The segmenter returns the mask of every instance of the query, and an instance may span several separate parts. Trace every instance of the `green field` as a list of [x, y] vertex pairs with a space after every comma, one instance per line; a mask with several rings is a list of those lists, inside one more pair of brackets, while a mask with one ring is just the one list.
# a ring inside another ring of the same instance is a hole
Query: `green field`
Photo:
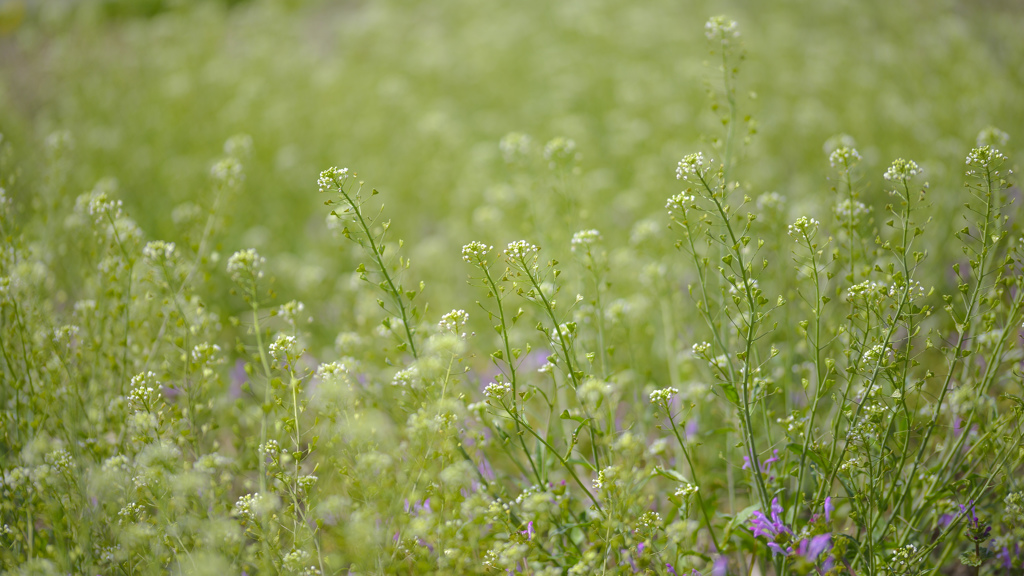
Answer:
[[949, 1], [612, 2], [608, 1], [0, 0], [0, 571], [13, 574], [634, 574], [1015, 574], [1024, 568], [1023, 334], [1024, 298], [1016, 167], [1024, 153], [1024, 5], [1007, 0]]

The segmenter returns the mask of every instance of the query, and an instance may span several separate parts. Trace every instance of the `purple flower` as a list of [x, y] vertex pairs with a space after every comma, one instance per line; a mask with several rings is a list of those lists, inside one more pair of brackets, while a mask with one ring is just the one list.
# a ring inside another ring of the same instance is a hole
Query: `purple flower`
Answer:
[[728, 564], [728, 559], [724, 556], [718, 556], [715, 560], [713, 565], [712, 572], [711, 576], [727, 576]]
[[527, 536], [528, 540], [532, 540], [535, 533], [533, 526], [533, 522], [531, 520], [527, 525], [527, 529], [519, 533]]
[[821, 554], [831, 549], [831, 534], [822, 534], [808, 539], [804, 539], [798, 544], [797, 553], [809, 562], [816, 563]]
[[751, 519], [751, 529], [755, 537], [762, 536], [768, 540], [768, 546], [775, 554], [787, 555], [792, 552], [792, 548], [784, 548], [776, 542], [781, 535], [793, 536], [792, 530], [782, 522], [781, 516], [783, 509], [777, 497], [772, 500], [771, 509], [771, 517], [766, 516], [762, 511], [755, 511]]
[[672, 565], [669, 563], [665, 563], [667, 573], [673, 575], [673, 576], [677, 576], [677, 574], [674, 569]]
[[825, 518], [827, 523], [831, 523], [831, 515], [835, 508], [834, 507], [831, 501], [831, 496], [825, 498], [824, 505], [824, 510]]

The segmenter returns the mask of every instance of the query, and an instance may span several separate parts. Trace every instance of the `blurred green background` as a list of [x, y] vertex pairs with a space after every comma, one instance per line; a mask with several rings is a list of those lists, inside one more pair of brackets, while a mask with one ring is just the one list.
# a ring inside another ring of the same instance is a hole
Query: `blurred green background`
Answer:
[[[475, 238], [499, 246], [523, 236], [544, 246], [546, 255], [568, 258], [568, 239], [577, 228], [599, 228], [610, 250], [629, 244], [635, 222], [648, 218], [665, 225], [664, 199], [680, 190], [673, 171], [680, 156], [710, 145], [722, 128], [710, 108], [719, 66], [709, 53], [702, 26], [711, 15], [726, 14], [739, 21], [745, 53], [738, 84], [741, 111], [757, 121], [758, 132], [743, 150], [736, 175], [751, 196], [775, 190], [789, 199], [783, 218], [806, 214], [826, 220], [834, 203], [823, 142], [836, 133], [850, 134], [865, 158], [861, 183], [865, 198], [882, 204], [881, 174], [894, 157], [914, 158], [925, 168], [937, 214], [960, 203], [963, 158], [979, 130], [991, 124], [1011, 134], [1006, 154], [1019, 160], [1024, 138], [1024, 4], [1012, 1], [785, 0], [773, 2], [550, 0], [323, 1], [7, 0], [0, 2], [0, 128], [25, 170], [14, 196], [21, 206], [29, 207], [44, 172], [43, 140], [55, 130], [68, 130], [76, 140], [61, 203], [69, 206], [101, 178], [116, 177], [125, 208], [151, 239], [181, 240], [182, 224], [170, 215], [185, 203], [209, 208], [209, 170], [229, 136], [244, 132], [253, 138], [244, 193], [229, 200], [226, 229], [216, 240], [221, 255], [252, 245], [267, 256], [283, 300], [299, 296], [316, 310], [323, 345], [349, 323], [347, 305], [320, 306], [348, 288], [359, 253], [329, 232], [315, 182], [319, 171], [331, 165], [348, 166], [381, 192], [386, 214], [412, 260], [409, 279], [425, 279], [430, 319], [480, 297], [462, 282], [468, 270], [458, 257], [460, 245]], [[531, 166], [506, 166], [497, 143], [510, 131], [528, 132], [538, 148], [555, 136], [572, 138], [580, 154], [578, 173], [551, 172], [537, 153]], [[617, 266], [612, 273], [621, 296], [636, 279], [638, 270]]]

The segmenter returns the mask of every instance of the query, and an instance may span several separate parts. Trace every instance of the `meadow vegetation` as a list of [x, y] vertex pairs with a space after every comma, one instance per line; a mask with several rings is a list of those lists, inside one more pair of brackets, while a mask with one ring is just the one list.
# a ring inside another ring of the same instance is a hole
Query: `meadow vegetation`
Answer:
[[1020, 574], [1024, 567], [1024, 275], [1016, 168], [1024, 151], [1024, 10], [1011, 3], [774, 2], [404, 2], [91, 0], [0, 4], [0, 568], [6, 574], [504, 574], [819, 575]]

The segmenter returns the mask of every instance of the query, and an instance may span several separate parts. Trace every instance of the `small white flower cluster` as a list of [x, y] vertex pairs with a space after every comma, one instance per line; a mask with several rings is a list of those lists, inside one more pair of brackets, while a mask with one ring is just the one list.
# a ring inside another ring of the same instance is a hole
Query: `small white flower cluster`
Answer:
[[859, 201], [849, 199], [845, 199], [834, 207], [834, 213], [840, 221], [849, 221], [852, 217], [853, 223], [859, 222], [861, 216], [866, 215], [869, 211], [866, 205]]
[[737, 22], [722, 15], [709, 18], [704, 27], [706, 38], [711, 41], [720, 40], [725, 43], [740, 36]]
[[349, 172], [348, 168], [332, 167], [321, 172], [318, 179], [318, 188], [321, 193], [332, 191], [335, 187], [340, 187], [349, 176]]
[[250, 248], [235, 252], [228, 260], [227, 265], [227, 271], [233, 280], [237, 283], [242, 283], [244, 274], [253, 278], [263, 278], [263, 271], [259, 268], [267, 261], [263, 257], [259, 255], [255, 249]]
[[301, 321], [300, 316], [304, 311], [305, 306], [301, 301], [293, 300], [280, 306], [278, 310], [278, 315], [289, 324], [294, 327]]
[[792, 237], [800, 239], [801, 238], [809, 238], [814, 236], [820, 224], [820, 222], [813, 218], [809, 218], [805, 216], [800, 216], [794, 223], [789, 225], [787, 233]]
[[706, 164], [702, 152], [696, 152], [683, 157], [678, 163], [676, 171], [677, 179], [683, 179], [688, 176], [697, 176], [702, 178], [713, 162], [713, 159]]
[[191, 355], [194, 362], [199, 363], [213, 363], [217, 361], [217, 356], [221, 351], [220, 345], [212, 344], [204, 342], [195, 346], [191, 352]]
[[279, 334], [275, 340], [269, 347], [269, 351], [275, 362], [281, 364], [287, 362], [289, 355], [293, 353], [297, 345], [297, 339], [293, 336], [283, 334]]
[[841, 146], [833, 150], [829, 157], [830, 164], [833, 168], [838, 167], [848, 168], [862, 159], [859, 153], [855, 148], [847, 146]]
[[757, 207], [761, 210], [779, 210], [786, 201], [786, 197], [773, 191], [760, 194], [756, 201]]
[[224, 153], [235, 158], [243, 158], [250, 155], [253, 143], [251, 135], [242, 133], [231, 136], [227, 139], [223, 146]]
[[53, 331], [52, 341], [58, 345], [69, 345], [73, 338], [77, 336], [81, 329], [76, 325], [68, 324], [55, 328]]
[[666, 202], [665, 208], [667, 209], [669, 214], [679, 213], [685, 216], [687, 207], [693, 207], [697, 197], [693, 195], [688, 195], [684, 193], [679, 193], [669, 198]]
[[699, 491], [699, 487], [695, 485], [691, 484], [687, 482], [683, 482], [681, 486], [675, 492], [675, 496], [685, 498]]
[[577, 160], [576, 145], [573, 140], [562, 137], [556, 137], [545, 144], [543, 153], [545, 160], [549, 160], [549, 167], [553, 169], [560, 166], [566, 166]]
[[493, 248], [493, 246], [489, 246], [479, 241], [473, 241], [463, 246], [462, 251], [462, 258], [466, 263], [475, 264], [482, 261], [486, 265], [485, 257]]
[[296, 480], [296, 485], [300, 491], [304, 492], [308, 492], [315, 484], [318, 480], [317, 476], [308, 474], [299, 476]]
[[907, 565], [908, 562], [912, 561], [918, 552], [918, 548], [912, 544], [908, 544], [892, 552], [890, 559], [891, 562], [896, 565], [898, 570], [902, 571], [902, 567]]
[[47, 454], [45, 458], [46, 463], [49, 464], [52, 469], [60, 473], [65, 474], [71, 472], [72, 462], [72, 458], [70, 453], [64, 448], [58, 448]]
[[526, 134], [517, 132], [512, 132], [503, 136], [499, 143], [499, 147], [506, 163], [511, 164], [522, 161], [528, 157], [532, 144], [532, 140], [530, 136]]
[[[442, 316], [438, 324], [438, 329], [442, 331], [452, 332], [458, 334], [461, 327], [465, 327], [469, 320], [469, 315], [465, 310], [459, 309], [455, 309]], [[465, 332], [460, 335], [465, 338]]]
[[839, 471], [844, 472], [860, 469], [862, 465], [860, 459], [856, 457], [851, 457], [843, 462], [839, 467]]
[[[296, 549], [291, 551], [282, 558], [284, 567], [288, 572], [297, 573], [305, 573], [305, 571], [310, 559], [310, 554], [303, 550]], [[319, 574], [319, 570], [317, 569], [317, 574]]]
[[127, 398], [131, 408], [136, 411], [147, 411], [151, 409], [155, 403], [158, 397], [157, 391], [160, 387], [160, 383], [156, 379], [156, 374], [149, 370], [148, 372], [140, 373], [132, 377], [131, 382], [131, 389]]
[[501, 399], [507, 394], [511, 393], [512, 388], [510, 383], [496, 383], [492, 382], [485, 387], [484, 392], [485, 396], [496, 399]]
[[402, 386], [407, 387], [412, 385], [419, 380], [419, 369], [415, 366], [410, 366], [410, 367], [400, 370], [394, 374], [392, 381], [392, 386]]
[[891, 353], [891, 348], [880, 344], [876, 344], [864, 352], [862, 356], [862, 361], [866, 364], [871, 364], [877, 361], [881, 364], [884, 365], [889, 358], [889, 354]]
[[883, 176], [886, 181], [905, 181], [921, 173], [921, 171], [917, 164], [912, 160], [906, 160], [902, 158], [897, 158], [886, 171]]
[[280, 454], [280, 445], [275, 439], [268, 439], [267, 441], [258, 447], [258, 454], [263, 457], [269, 456], [271, 459], [276, 460]]
[[637, 529], [643, 531], [648, 531], [658, 527], [662, 524], [662, 518], [658, 512], [648, 511], [641, 515], [637, 522]]
[[573, 235], [571, 242], [571, 251], [576, 252], [577, 248], [583, 248], [587, 249], [602, 238], [602, 237], [599, 231], [595, 229], [590, 229], [577, 232]]
[[174, 255], [176, 248], [175, 243], [171, 242], [158, 241], [152, 241], [147, 243], [143, 250], [144, 257], [155, 262], [159, 262], [162, 260], [170, 260]]
[[[997, 149], [989, 145], [984, 146], [972, 149], [966, 157], [965, 164], [976, 168], [990, 168], [1000, 162], [1007, 160], [1007, 157]], [[967, 174], [974, 174], [973, 169]]]
[[603, 489], [607, 484], [614, 481], [614, 479], [618, 472], [618, 468], [615, 466], [609, 466], [599, 471], [597, 478], [592, 483], [594, 489], [599, 490]]
[[127, 504], [118, 511], [118, 524], [121, 525], [134, 523], [141, 519], [145, 511], [143, 506], [134, 502], [132, 502]]
[[556, 329], [552, 329], [550, 338], [553, 345], [561, 345], [561, 341], [564, 340], [568, 344], [570, 343], [575, 335], [575, 323], [562, 323]]
[[995, 127], [989, 126], [979, 132], [976, 139], [976, 143], [977, 147], [990, 146], [1006, 146], [1009, 141], [1009, 135]]
[[651, 392], [649, 396], [651, 403], [662, 405], [667, 405], [667, 404], [673, 396], [679, 393], [679, 389], [672, 387], [665, 387], [667, 388], [658, 389]]
[[695, 355], [702, 356], [706, 356], [711, 349], [711, 344], [705, 341], [704, 342], [696, 343], [692, 345], [692, 351]]
[[896, 298], [906, 290], [909, 299], [922, 297], [926, 294], [923, 286], [919, 281], [911, 279], [909, 283], [896, 283], [889, 287], [888, 291], [888, 295], [893, 298]]
[[89, 199], [87, 208], [89, 215], [93, 216], [98, 224], [104, 219], [109, 218], [114, 221], [122, 216], [122, 202], [119, 200], [111, 200], [105, 192], [94, 192]]
[[336, 362], [332, 362], [328, 363], [323, 363], [318, 366], [316, 373], [316, 378], [321, 381], [325, 381], [339, 378], [348, 373], [348, 369], [345, 364]]
[[861, 299], [867, 300], [876, 299], [880, 296], [887, 294], [889, 289], [885, 284], [881, 284], [874, 281], [865, 281], [852, 286], [847, 290], [846, 299], [850, 301]]
[[235, 157], [226, 157], [215, 163], [211, 168], [210, 173], [212, 178], [217, 182], [227, 187], [232, 188], [240, 184], [244, 179], [244, 174], [242, 169], [242, 165]]
[[511, 261], [524, 261], [530, 258], [536, 258], [540, 248], [524, 240], [520, 240], [509, 243], [504, 253], [507, 259]]
[[240, 497], [236, 502], [232, 512], [234, 516], [238, 517], [244, 524], [256, 524], [263, 498], [261, 494], [257, 493], [251, 493]]

